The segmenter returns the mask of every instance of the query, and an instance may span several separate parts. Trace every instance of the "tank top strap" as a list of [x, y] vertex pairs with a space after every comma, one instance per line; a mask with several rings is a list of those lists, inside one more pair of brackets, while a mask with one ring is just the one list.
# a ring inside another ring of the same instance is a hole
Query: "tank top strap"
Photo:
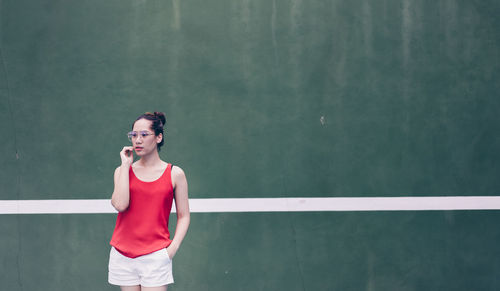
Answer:
[[161, 177], [162, 180], [165, 180], [171, 183], [171, 175], [172, 167], [173, 167], [171, 163], [167, 163], [167, 166], [164, 172]]
[[130, 165], [129, 170], [129, 177], [132, 178], [136, 178], [134, 173], [133, 170], [132, 165]]

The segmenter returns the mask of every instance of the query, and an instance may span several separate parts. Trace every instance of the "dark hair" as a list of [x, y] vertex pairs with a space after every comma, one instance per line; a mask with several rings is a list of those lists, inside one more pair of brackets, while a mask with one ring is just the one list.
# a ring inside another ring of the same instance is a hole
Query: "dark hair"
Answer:
[[150, 112], [146, 112], [138, 117], [132, 125], [132, 129], [136, 121], [143, 119], [149, 120], [152, 122], [151, 126], [151, 130], [153, 130], [155, 134], [155, 136], [157, 136], [161, 133], [162, 134], [162, 138], [161, 142], [157, 144], [157, 148], [159, 152], [162, 145], [163, 147], [164, 141], [164, 126], [166, 122], [166, 118], [164, 113], [162, 112], [156, 112], [152, 113]]

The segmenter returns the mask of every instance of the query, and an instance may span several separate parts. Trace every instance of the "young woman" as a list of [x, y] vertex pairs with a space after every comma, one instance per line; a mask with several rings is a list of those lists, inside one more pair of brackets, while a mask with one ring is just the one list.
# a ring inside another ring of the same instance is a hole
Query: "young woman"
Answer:
[[[114, 172], [114, 189], [111, 200], [113, 207], [119, 212], [111, 242], [112, 248], [110, 253], [108, 282], [120, 286], [122, 291], [167, 291], [167, 284], [173, 283], [172, 268], [172, 261], [184, 238], [188, 229], [190, 221], [190, 215], [188, 201], [188, 187], [186, 178], [182, 169], [160, 160], [159, 151], [164, 142], [164, 127], [166, 119], [164, 113], [146, 113], [138, 117], [132, 126], [132, 131], [127, 134], [133, 146], [125, 146], [120, 153], [121, 165]], [[173, 200], [175, 199], [177, 218], [176, 232], [172, 240], [169, 236], [168, 222]], [[133, 163], [133, 150], [140, 159]]]

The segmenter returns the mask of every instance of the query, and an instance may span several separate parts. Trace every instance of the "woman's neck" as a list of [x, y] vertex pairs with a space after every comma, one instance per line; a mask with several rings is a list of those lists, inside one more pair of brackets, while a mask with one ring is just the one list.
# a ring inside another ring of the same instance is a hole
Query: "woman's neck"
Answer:
[[157, 166], [159, 164], [162, 162], [160, 158], [159, 153], [156, 151], [146, 156], [142, 156], [138, 161], [138, 162], [140, 166], [148, 168]]

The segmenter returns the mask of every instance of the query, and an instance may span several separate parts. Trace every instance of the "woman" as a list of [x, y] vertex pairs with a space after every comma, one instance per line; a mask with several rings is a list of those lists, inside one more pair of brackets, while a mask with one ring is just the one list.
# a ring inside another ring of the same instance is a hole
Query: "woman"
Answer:
[[[108, 282], [120, 286], [122, 291], [167, 291], [167, 284], [173, 283], [172, 268], [172, 261], [184, 238], [189, 227], [190, 217], [188, 201], [188, 187], [186, 178], [182, 169], [160, 160], [159, 151], [164, 142], [164, 127], [166, 119], [163, 113], [156, 112], [143, 114], [137, 118], [132, 127], [132, 131], [127, 134], [133, 146], [125, 146], [120, 153], [121, 165], [114, 172], [114, 189], [111, 200], [113, 207], [119, 212], [114, 232], [110, 243], [112, 247], [110, 254]], [[168, 228], [168, 219], [174, 198], [176, 202], [177, 223], [174, 237], [171, 240]], [[133, 150], [140, 159], [133, 163]]]

